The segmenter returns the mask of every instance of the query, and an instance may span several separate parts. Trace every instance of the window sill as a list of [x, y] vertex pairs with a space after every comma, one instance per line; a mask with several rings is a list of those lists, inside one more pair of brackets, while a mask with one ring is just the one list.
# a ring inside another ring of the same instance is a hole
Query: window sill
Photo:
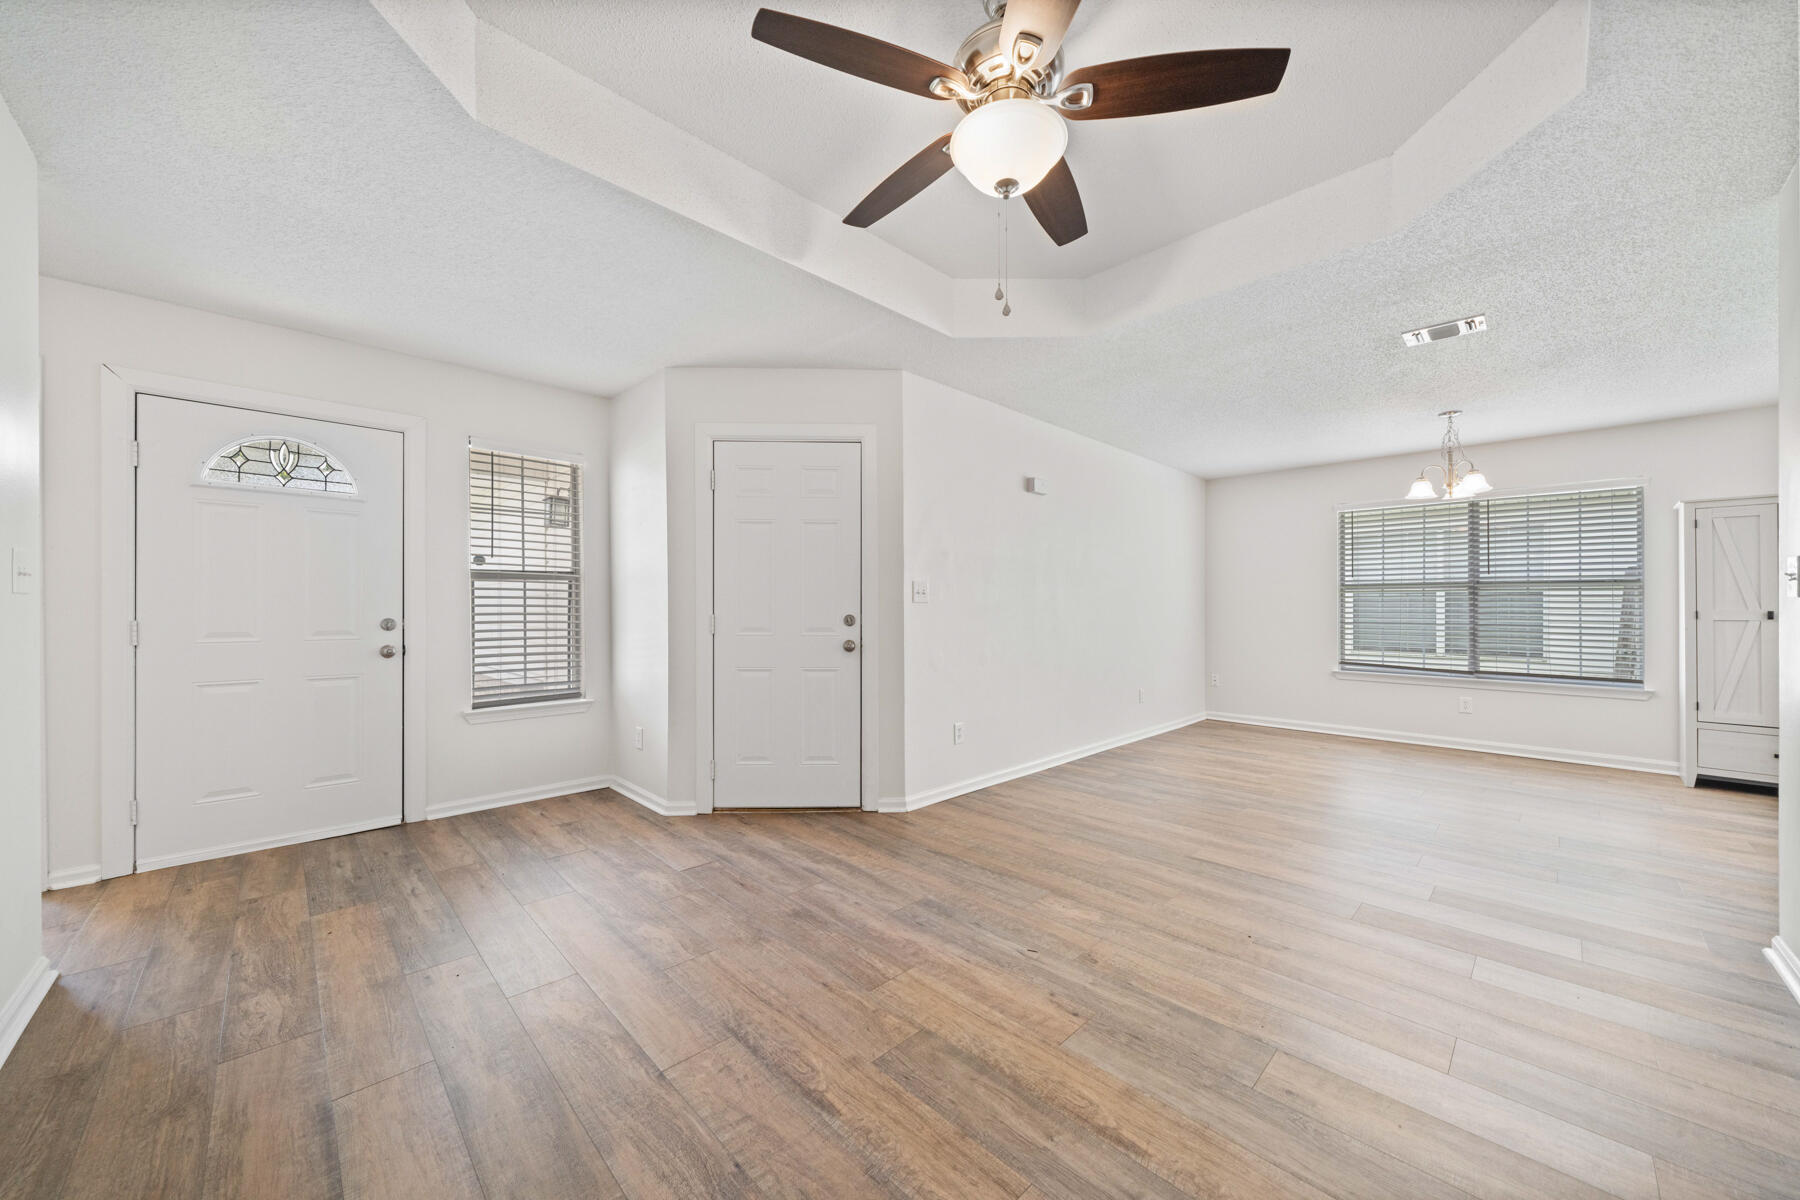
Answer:
[[1519, 681], [1473, 677], [1435, 677], [1409, 672], [1374, 669], [1358, 670], [1337, 669], [1332, 672], [1333, 676], [1341, 679], [1482, 690], [1590, 697], [1631, 701], [1647, 701], [1655, 696], [1655, 691], [1640, 686], [1550, 682], [1546, 681]]
[[483, 724], [580, 713], [589, 710], [595, 702], [592, 698], [575, 699], [465, 709], [462, 714], [464, 720], [471, 724]]

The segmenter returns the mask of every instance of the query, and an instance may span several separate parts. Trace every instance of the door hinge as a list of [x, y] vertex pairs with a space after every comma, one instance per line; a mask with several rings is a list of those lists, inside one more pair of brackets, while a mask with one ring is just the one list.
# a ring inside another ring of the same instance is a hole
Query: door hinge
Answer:
[[712, 760], [709, 765], [709, 778], [716, 780], [717, 775], [716, 760]]
[[139, 817], [138, 800], [134, 797], [130, 800], [129, 809], [130, 823], [134, 826], [138, 825]]
[[138, 621], [134, 619], [129, 624], [129, 634], [131, 646], [135, 648], [139, 645], [140, 637], [140, 626]]
[[709, 482], [710, 490], [716, 491], [717, 483], [717, 475], [716, 468], [709, 470]]
[[131, 443], [130, 448], [130, 460], [133, 467], [139, 466], [141, 459], [141, 446], [139, 441], [134, 439]]
[[709, 634], [716, 636], [716, 614], [709, 614]]

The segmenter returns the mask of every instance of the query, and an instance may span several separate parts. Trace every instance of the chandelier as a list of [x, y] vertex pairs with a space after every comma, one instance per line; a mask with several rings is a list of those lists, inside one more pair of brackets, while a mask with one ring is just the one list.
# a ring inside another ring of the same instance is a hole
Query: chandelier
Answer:
[[1437, 414], [1446, 419], [1447, 424], [1441, 445], [1443, 464], [1433, 463], [1424, 470], [1413, 483], [1405, 498], [1409, 500], [1429, 500], [1439, 498], [1428, 476], [1433, 469], [1442, 473], [1445, 499], [1466, 499], [1491, 490], [1492, 486], [1485, 477], [1465, 455], [1456, 426], [1456, 420], [1462, 410], [1447, 410]]

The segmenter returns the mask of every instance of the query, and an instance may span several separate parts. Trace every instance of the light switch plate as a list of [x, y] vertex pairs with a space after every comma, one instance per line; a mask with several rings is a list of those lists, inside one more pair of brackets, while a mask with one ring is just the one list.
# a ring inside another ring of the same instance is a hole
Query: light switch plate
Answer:
[[37, 569], [34, 559], [29, 550], [21, 547], [12, 547], [10, 565], [11, 591], [15, 594], [30, 594], [37, 591]]
[[924, 604], [929, 603], [930, 595], [929, 581], [922, 579], [913, 579], [912, 584], [912, 602], [916, 604]]

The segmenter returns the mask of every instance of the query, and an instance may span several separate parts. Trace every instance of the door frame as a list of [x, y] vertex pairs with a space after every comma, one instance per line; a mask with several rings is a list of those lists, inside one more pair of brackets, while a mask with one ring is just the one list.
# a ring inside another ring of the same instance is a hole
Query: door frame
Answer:
[[[1677, 501], [1673, 507], [1678, 519], [1677, 555], [1678, 623], [1678, 700], [1681, 725], [1678, 758], [1678, 775], [1687, 786], [1694, 787], [1699, 776], [1697, 741], [1700, 723], [1697, 713], [1698, 691], [1697, 566], [1697, 519], [1702, 509], [1767, 503], [1774, 508], [1778, 530], [1780, 515], [1779, 497], [1770, 494]], [[1731, 773], [1708, 771], [1709, 776], [1732, 778]], [[1774, 569], [1781, 570], [1781, 559], [1778, 552]], [[1710, 725], [1728, 725], [1724, 722], [1706, 722]], [[1780, 638], [1778, 615], [1776, 637]]]
[[695, 783], [696, 812], [705, 814], [713, 812], [715, 782], [710, 775], [714, 752], [714, 641], [707, 618], [713, 613], [714, 495], [711, 483], [715, 441], [820, 442], [853, 442], [861, 445], [861, 644], [862, 648], [860, 718], [860, 810], [877, 812], [879, 687], [877, 653], [880, 648], [877, 521], [876, 426], [864, 424], [741, 424], [701, 423], [695, 429], [696, 590], [695, 595], [696, 696]]
[[[133, 458], [139, 393], [397, 432], [403, 438], [401, 620], [405, 646], [415, 650], [428, 643], [423, 601], [426, 560], [426, 418], [414, 415], [102, 364], [98, 468], [100, 489], [99, 706], [100, 877], [127, 875], [136, 870], [135, 829], [132, 818], [136, 773], [136, 663], [130, 628], [135, 615], [137, 491]], [[402, 656], [402, 820], [424, 820], [427, 800], [426, 707], [429, 687], [409, 685], [410, 662], [423, 662], [415, 653]]]

